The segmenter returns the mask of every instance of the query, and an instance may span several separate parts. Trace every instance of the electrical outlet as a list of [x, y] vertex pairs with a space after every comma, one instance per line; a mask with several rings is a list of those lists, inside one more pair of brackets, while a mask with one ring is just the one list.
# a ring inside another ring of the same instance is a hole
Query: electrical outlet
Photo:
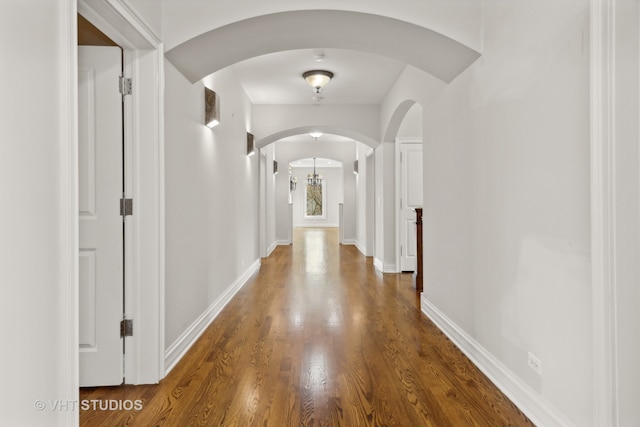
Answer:
[[529, 352], [528, 355], [528, 366], [538, 374], [541, 375], [542, 373], [542, 364], [541, 362], [536, 356]]

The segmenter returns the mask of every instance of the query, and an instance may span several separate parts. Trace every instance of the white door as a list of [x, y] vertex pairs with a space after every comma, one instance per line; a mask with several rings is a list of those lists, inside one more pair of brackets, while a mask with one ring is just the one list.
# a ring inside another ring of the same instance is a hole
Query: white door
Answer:
[[80, 382], [80, 386], [117, 385], [123, 383], [123, 343], [119, 328], [123, 313], [123, 226], [119, 203], [123, 191], [122, 160], [122, 100], [119, 90], [119, 76], [121, 72], [121, 50], [116, 47], [79, 46], [78, 51], [78, 68], [79, 190], [80, 248], [79, 271], [80, 285], [79, 294]]
[[416, 258], [417, 244], [416, 235], [416, 217], [415, 208], [422, 207], [423, 171], [422, 144], [401, 144], [400, 149], [401, 163], [401, 185], [400, 230], [400, 256], [401, 271], [414, 271], [416, 267]]

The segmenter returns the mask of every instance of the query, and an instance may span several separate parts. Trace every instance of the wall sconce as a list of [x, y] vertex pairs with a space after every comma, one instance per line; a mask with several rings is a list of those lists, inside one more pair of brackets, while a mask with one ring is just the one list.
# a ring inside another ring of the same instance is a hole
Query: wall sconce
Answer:
[[356, 160], [354, 161], [353, 170], [354, 174], [358, 174], [359, 172], [359, 164], [358, 160]]
[[297, 177], [293, 176], [292, 173], [292, 169], [293, 168], [289, 167], [289, 176], [290, 192], [292, 192], [296, 190], [297, 184]]
[[278, 173], [278, 162], [274, 160], [273, 163], [273, 173], [274, 175]]
[[210, 128], [217, 126], [220, 122], [219, 104], [219, 100], [216, 93], [209, 88], [205, 87], [204, 96], [205, 94], [205, 125]]
[[255, 154], [254, 139], [254, 135], [248, 132], [247, 133], [247, 156], [251, 156]]

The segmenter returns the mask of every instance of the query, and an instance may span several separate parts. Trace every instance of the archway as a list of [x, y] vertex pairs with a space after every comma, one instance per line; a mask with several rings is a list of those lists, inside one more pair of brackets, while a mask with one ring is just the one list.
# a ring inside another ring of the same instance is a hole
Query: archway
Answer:
[[376, 239], [375, 262], [378, 269], [387, 272], [414, 271], [415, 267], [416, 238], [415, 229], [415, 208], [422, 206], [422, 184], [423, 180], [422, 169], [422, 106], [414, 100], [404, 100], [397, 105], [391, 116], [384, 132], [382, 147], [376, 151], [376, 155], [384, 158], [375, 164], [383, 169], [375, 171], [379, 181], [376, 185], [376, 199], [384, 201], [381, 206], [376, 202], [375, 233]]
[[[479, 53], [452, 39], [432, 30], [405, 21], [367, 13], [333, 10], [300, 10], [264, 15], [243, 20], [214, 29], [193, 38], [166, 52], [166, 58], [171, 62], [191, 81], [195, 82], [214, 72], [245, 59], [276, 52], [304, 48], [338, 48], [356, 50], [393, 58], [427, 72], [446, 82], [451, 81], [479, 57]], [[255, 43], [255, 39], [246, 34], [260, 34], [260, 43]], [[416, 55], [416, 50], [423, 54]]]
[[324, 134], [340, 136], [348, 139], [361, 142], [373, 148], [374, 148], [380, 143], [371, 137], [352, 130], [330, 126], [322, 125], [317, 126], [304, 126], [283, 130], [272, 134], [260, 139], [255, 144], [257, 148], [262, 148], [270, 144], [289, 137], [309, 134], [313, 132], [319, 132]]

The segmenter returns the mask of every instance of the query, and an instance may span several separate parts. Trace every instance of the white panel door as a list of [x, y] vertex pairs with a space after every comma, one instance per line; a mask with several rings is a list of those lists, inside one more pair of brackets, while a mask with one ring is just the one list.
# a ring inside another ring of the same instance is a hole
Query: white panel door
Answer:
[[119, 90], [119, 76], [121, 72], [121, 50], [116, 47], [96, 47], [80, 46], [78, 50], [78, 76], [79, 184], [80, 254], [79, 269], [80, 287], [79, 291], [80, 317], [80, 386], [117, 385], [123, 383], [123, 340], [120, 336], [119, 326], [123, 313], [123, 225], [118, 205], [123, 192], [122, 162], [122, 100]]
[[401, 271], [414, 271], [416, 266], [417, 243], [416, 234], [416, 217], [415, 208], [422, 207], [423, 172], [422, 149], [422, 144], [401, 144], [400, 150], [401, 160], [401, 201], [400, 224], [400, 249], [401, 255], [400, 259]]

